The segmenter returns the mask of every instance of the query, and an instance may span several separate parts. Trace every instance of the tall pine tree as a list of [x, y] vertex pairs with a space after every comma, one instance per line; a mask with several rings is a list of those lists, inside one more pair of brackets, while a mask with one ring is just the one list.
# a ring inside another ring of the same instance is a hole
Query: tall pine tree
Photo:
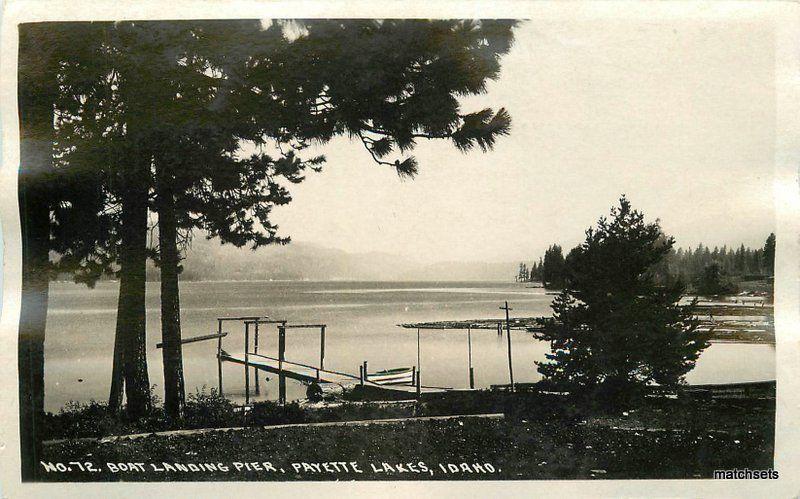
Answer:
[[[23, 117], [40, 101], [43, 109], [55, 110], [55, 119], [40, 120], [46, 132], [56, 125], [58, 160], [68, 172], [88, 172], [98, 202], [90, 205], [106, 234], [83, 238], [77, 250], [68, 228], [80, 227], [85, 214], [52, 189], [42, 197], [50, 200], [34, 223], [46, 227], [48, 218], [56, 221], [60, 268], [74, 271], [77, 279], [88, 283], [104, 272], [117, 271], [120, 289], [110, 407], [120, 406], [123, 382], [130, 416], [139, 417], [151, 407], [145, 340], [145, 263], [148, 256], [156, 258], [162, 270], [162, 328], [165, 362], [176, 368], [165, 382], [171, 407], [179, 407], [182, 389], [178, 287], [180, 241], [195, 227], [236, 245], [285, 242], [269, 219], [270, 207], [292, 199], [277, 177], [298, 183], [306, 166], [318, 167], [320, 159], [301, 160], [296, 153], [314, 142], [323, 143], [338, 135], [347, 135], [361, 143], [376, 163], [392, 167], [402, 176], [414, 177], [419, 166], [408, 153], [419, 139], [448, 139], [461, 151], [492, 148], [497, 137], [508, 133], [511, 119], [505, 109], [462, 113], [458, 97], [484, 92], [486, 81], [499, 75], [499, 59], [511, 46], [514, 21], [324, 20], [294, 23], [301, 36], [287, 36], [280, 25], [263, 26], [257, 21], [234, 22], [96, 23], [87, 39], [97, 50], [83, 61], [70, 52], [76, 45], [63, 43], [64, 55], [53, 67], [59, 68], [53, 92], [37, 92], [37, 82], [30, 86], [31, 99], [20, 99]], [[243, 142], [278, 144], [279, 154], [238, 158], [233, 152]], [[151, 211], [159, 214], [159, 245], [155, 253], [147, 244]], [[22, 370], [41, 382], [41, 358]], [[34, 58], [41, 47], [33, 43], [22, 56]], [[44, 318], [44, 308], [33, 314]]]
[[675, 388], [692, 368], [700, 354], [708, 345], [706, 335], [697, 332], [691, 306], [677, 305], [684, 290], [679, 283], [655, 284], [656, 267], [669, 252], [674, 243], [673, 238], [664, 236], [658, 222], [646, 223], [643, 214], [633, 209], [627, 198], [621, 197], [619, 206], [611, 209], [611, 218], [600, 218], [596, 227], [587, 230], [585, 240], [570, 258], [569, 281], [566, 288], [553, 302], [553, 317], [542, 321], [543, 331], [537, 336], [551, 343], [551, 351], [544, 362], [538, 362], [538, 370], [548, 380], [573, 392], [599, 398], [613, 406], [642, 393], [644, 387], [653, 382]]

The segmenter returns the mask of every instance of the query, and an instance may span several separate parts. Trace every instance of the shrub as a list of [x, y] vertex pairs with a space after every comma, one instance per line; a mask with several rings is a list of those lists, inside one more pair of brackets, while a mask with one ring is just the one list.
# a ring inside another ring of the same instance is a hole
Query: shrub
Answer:
[[184, 410], [184, 416], [181, 422], [181, 427], [186, 428], [195, 428], [218, 427], [233, 426], [241, 423], [241, 417], [234, 411], [234, 406], [229, 400], [222, 396], [213, 388], [206, 392], [206, 385], [194, 393], [189, 395]]
[[696, 292], [701, 295], [708, 296], [715, 296], [735, 294], [739, 288], [724, 275], [718, 263], [712, 263], [704, 268], [702, 273], [698, 277], [695, 282]]
[[308, 422], [309, 417], [308, 412], [304, 409], [296, 402], [292, 402], [282, 406], [272, 400], [254, 403], [247, 420], [249, 424], [255, 426], [298, 423], [303, 423]]

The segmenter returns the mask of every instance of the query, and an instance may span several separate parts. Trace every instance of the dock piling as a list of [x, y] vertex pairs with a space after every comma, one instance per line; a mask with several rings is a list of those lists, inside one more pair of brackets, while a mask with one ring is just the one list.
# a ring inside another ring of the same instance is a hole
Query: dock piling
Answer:
[[420, 328], [417, 328], [417, 360], [416, 383], [416, 388], [417, 396], [419, 397], [421, 390], [421, 358], [420, 335]]
[[249, 323], [245, 322], [245, 332], [244, 355], [245, 386], [245, 405], [249, 405], [250, 372], [249, 363]]
[[509, 308], [507, 300], [502, 308], [500, 307], [501, 310], [505, 310], [506, 322], [506, 330], [508, 346], [508, 359], [509, 369], [510, 383], [510, 387], [512, 394], [515, 390], [514, 385], [513, 371], [512, 352], [511, 332], [510, 327], [509, 311], [514, 309]]
[[283, 361], [285, 360], [286, 324], [282, 324], [278, 326], [279, 340], [278, 350], [279, 368], [279, 403], [284, 406], [286, 402], [286, 377], [283, 373]]
[[324, 369], [325, 345], [326, 337], [326, 326], [321, 324], [320, 329], [320, 369]]
[[218, 319], [218, 333], [219, 335], [217, 347], [218, 378], [218, 392], [220, 397], [223, 397], [223, 384], [222, 361], [221, 357], [222, 349], [222, 325], [223, 321], [220, 319]]
[[[259, 343], [259, 322], [255, 322], [254, 327], [254, 353], [258, 355]], [[260, 391], [258, 370], [254, 366], [253, 370], [253, 374], [255, 382], [255, 394], [260, 396]]]
[[474, 389], [474, 371], [472, 363], [472, 358], [471, 335], [471, 327], [468, 327], [467, 332], [468, 330], [468, 355], [469, 377], [469, 383], [470, 389]]

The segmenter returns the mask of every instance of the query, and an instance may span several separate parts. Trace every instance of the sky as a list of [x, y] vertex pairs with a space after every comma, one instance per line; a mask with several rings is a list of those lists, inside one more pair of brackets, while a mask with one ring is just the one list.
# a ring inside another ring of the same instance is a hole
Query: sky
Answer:
[[773, 186], [775, 126], [774, 39], [769, 25], [741, 20], [692, 22], [685, 19], [659, 22], [627, 19], [563, 22], [527, 21], [517, 29], [515, 45], [503, 59], [501, 77], [489, 84], [487, 94], [462, 99], [462, 112], [506, 106], [513, 119], [511, 135], [500, 138], [492, 152], [459, 153], [448, 141], [420, 142], [413, 153], [420, 163], [420, 174], [413, 180], [401, 180], [390, 167], [376, 165], [359, 143], [341, 137], [318, 149], [329, 159], [320, 174], [311, 173], [303, 184], [291, 186], [293, 202], [275, 210], [274, 219], [292, 240], [314, 243], [355, 253], [382, 252], [415, 256], [421, 261], [534, 261], [554, 242], [568, 249], [581, 241], [587, 229], [624, 194], [650, 219], [660, 218], [664, 231], [676, 238], [677, 246], [718, 245], [760, 247], [774, 227]]

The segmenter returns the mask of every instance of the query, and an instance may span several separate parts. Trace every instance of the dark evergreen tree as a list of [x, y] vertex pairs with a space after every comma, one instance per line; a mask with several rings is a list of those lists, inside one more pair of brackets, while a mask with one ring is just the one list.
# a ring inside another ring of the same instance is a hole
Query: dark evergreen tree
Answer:
[[565, 263], [562, 248], [558, 245], [554, 244], [545, 252], [543, 262], [542, 277], [545, 288], [552, 289], [560, 289], [564, 286], [565, 280]]
[[[18, 95], [20, 134], [19, 197], [22, 252], [22, 283], [18, 354], [20, 417], [20, 438], [22, 480], [35, 479], [39, 469], [44, 399], [44, 345], [50, 277], [57, 273], [49, 257], [51, 251], [83, 253], [106, 236], [98, 234], [106, 224], [101, 214], [103, 202], [98, 180], [85, 171], [77, 169], [65, 176], [55, 152], [55, 136], [53, 124], [57, 117], [55, 104], [61, 92], [61, 76], [67, 52], [71, 52], [72, 65], [82, 65], [88, 73], [94, 70], [91, 61], [95, 48], [92, 24], [83, 24], [72, 29], [64, 25], [53, 26], [46, 23], [20, 24], [19, 33]], [[60, 215], [69, 212], [80, 222], [70, 226], [58, 225]], [[67, 233], [72, 233], [67, 242], [61, 236]]]
[[763, 250], [763, 255], [764, 271], [766, 274], [771, 276], [774, 275], [775, 257], [776, 238], [774, 233], [770, 233], [765, 243]]
[[[511, 46], [513, 21], [444, 21], [394, 20], [336, 21], [323, 20], [295, 23], [302, 33], [299, 37], [286, 37], [280, 22], [264, 29], [258, 21], [227, 22], [92, 23], [96, 31], [86, 38], [98, 49], [85, 61], [74, 57], [72, 44], [53, 44], [64, 48], [65, 56], [52, 65], [62, 73], [45, 81], [55, 91], [45, 92], [37, 82], [30, 86], [31, 99], [20, 99], [24, 114], [39, 105], [52, 113], [40, 128], [57, 134], [58, 160], [72, 171], [87, 171], [98, 181], [96, 212], [107, 232], [95, 243], [74, 248], [67, 228], [77, 226], [81, 217], [51, 190], [37, 198], [51, 200], [35, 223], [45, 227], [54, 214], [60, 228], [59, 265], [87, 283], [113, 268], [121, 278], [110, 408], [119, 407], [123, 379], [129, 414], [137, 418], [150, 408], [144, 328], [144, 300], [147, 256], [155, 257], [162, 269], [162, 329], [165, 364], [165, 386], [169, 407], [179, 407], [182, 388], [178, 286], [180, 244], [195, 227], [238, 246], [288, 242], [269, 221], [270, 206], [290, 202], [289, 191], [274, 180], [279, 177], [298, 183], [306, 166], [316, 167], [323, 159], [301, 160], [295, 152], [343, 133], [359, 140], [378, 164], [394, 167], [399, 175], [410, 177], [417, 172], [417, 161], [406, 154], [418, 139], [448, 139], [461, 151], [492, 148], [497, 137], [508, 133], [511, 119], [505, 109], [462, 113], [457, 97], [484, 92], [486, 81], [499, 75], [499, 59]], [[239, 159], [233, 153], [243, 141], [277, 144], [278, 154]], [[156, 252], [147, 247], [148, 209], [159, 214], [159, 244]], [[42, 47], [34, 43], [24, 56], [33, 58]], [[394, 151], [403, 156], [391, 161], [384, 159]]]
[[527, 282], [531, 280], [532, 269], [529, 270], [526, 263], [520, 263], [517, 275], [515, 279], [518, 282]]
[[534, 262], [531, 268], [530, 275], [530, 281], [535, 281], [540, 282], [542, 279], [541, 273], [542, 269], [542, 258], [540, 258], [538, 262]]
[[30, 56], [19, 63], [20, 141], [19, 203], [21, 216], [22, 266], [22, 286], [18, 350], [20, 417], [22, 464], [22, 480], [30, 480], [35, 478], [41, 451], [41, 443], [36, 434], [41, 431], [44, 398], [43, 367], [45, 327], [49, 285], [49, 213], [50, 207], [48, 178], [53, 170], [52, 101], [57, 91], [56, 71], [58, 61], [52, 47], [39, 53], [34, 52], [36, 45], [54, 41], [41, 26], [32, 26], [20, 38], [20, 55]]
[[738, 292], [737, 286], [730, 281], [727, 277], [723, 275], [722, 269], [719, 263], [713, 262], [705, 267], [703, 271], [696, 280], [695, 285], [696, 292], [701, 295], [708, 296], [728, 295]]
[[563, 286], [569, 286], [571, 279], [571, 275], [572, 261], [577, 258], [580, 252], [580, 246], [575, 246], [577, 247], [572, 248], [564, 259], [564, 264], [562, 272], [562, 277], [564, 282]]
[[[120, 283], [111, 392], [109, 406], [113, 411], [121, 404], [123, 380], [128, 412], [133, 417], [141, 417], [151, 408], [150, 387], [146, 358], [145, 303], [148, 221], [152, 179], [154, 128], [148, 126], [156, 114], [152, 104], [156, 89], [147, 83], [146, 73], [139, 73], [144, 55], [134, 47], [135, 34], [126, 29], [127, 24], [95, 23], [92, 41], [97, 48], [89, 59], [91, 66], [87, 67], [68, 53], [61, 65], [60, 92], [55, 102], [57, 117], [55, 124], [59, 162], [68, 178], [75, 171], [87, 171], [103, 181], [103, 212], [111, 212], [108, 218], [117, 224], [108, 231], [105, 245], [87, 246], [82, 253], [67, 251], [62, 253], [60, 263], [84, 264], [75, 277], [88, 281], [112, 267], [116, 270]], [[75, 226], [75, 213], [56, 213], [59, 223], [66, 227]], [[70, 233], [63, 232], [63, 238], [69, 247]]]
[[547, 361], [537, 363], [539, 372], [549, 381], [576, 393], [594, 397], [615, 405], [641, 394], [647, 385], [654, 382], [674, 389], [693, 367], [700, 354], [708, 345], [706, 335], [697, 332], [691, 306], [681, 306], [677, 304], [683, 293], [682, 285], [674, 283], [663, 287], [654, 282], [654, 269], [669, 252], [674, 243], [673, 238], [664, 236], [658, 222], [646, 223], [643, 214], [632, 209], [629, 201], [622, 197], [619, 207], [611, 208], [611, 219], [601, 218], [596, 227], [586, 231], [586, 239], [570, 260], [570, 285], [553, 302], [554, 317], [542, 320], [543, 331], [536, 336], [551, 343], [551, 353], [547, 355]]

